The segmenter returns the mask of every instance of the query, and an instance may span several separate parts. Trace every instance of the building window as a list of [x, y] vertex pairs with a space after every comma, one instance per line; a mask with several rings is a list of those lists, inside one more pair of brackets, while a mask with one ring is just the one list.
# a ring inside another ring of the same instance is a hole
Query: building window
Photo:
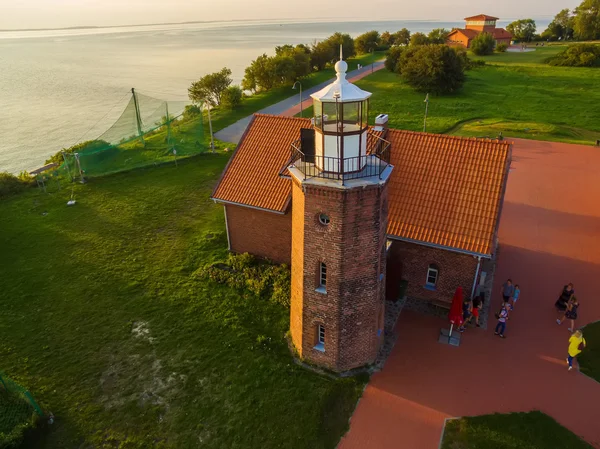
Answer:
[[431, 264], [428, 268], [426, 282], [426, 286], [435, 288], [437, 283], [438, 279], [439, 270], [437, 266], [433, 264]]
[[326, 288], [327, 276], [327, 271], [326, 264], [323, 262], [320, 263], [319, 274], [319, 287], [323, 288], [324, 289]]
[[322, 212], [319, 216], [319, 223], [325, 226], [329, 224], [330, 223], [330, 219], [329, 216], [323, 213]]
[[325, 351], [324, 345], [325, 343], [325, 329], [323, 325], [318, 325], [316, 329], [316, 339], [314, 349], [323, 352]]

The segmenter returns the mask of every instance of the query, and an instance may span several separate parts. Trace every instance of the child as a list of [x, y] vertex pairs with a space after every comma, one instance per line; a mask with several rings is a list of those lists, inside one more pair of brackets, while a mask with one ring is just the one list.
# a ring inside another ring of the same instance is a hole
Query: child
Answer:
[[510, 308], [510, 304], [506, 303], [503, 308], [498, 315], [498, 322], [495, 329], [495, 335], [499, 335], [501, 338], [505, 338], [504, 334], [506, 327], [506, 322], [508, 318]]
[[465, 297], [463, 304], [463, 325], [457, 330], [460, 332], [464, 332], [465, 328], [466, 330], [466, 325], [470, 322], [472, 314], [473, 306], [470, 299], [466, 298]]
[[513, 303], [512, 301], [513, 308], [519, 298], [520, 293], [520, 289], [518, 284], [515, 284], [515, 286], [513, 296]]
[[569, 344], [567, 361], [568, 365], [568, 371], [572, 370], [573, 361], [582, 351], [586, 346], [586, 342], [581, 331], [577, 330], [569, 339]]
[[480, 327], [479, 319], [480, 309], [481, 311], [483, 305], [481, 299], [477, 296], [473, 299], [472, 304], [472, 314], [475, 318], [476, 327]]

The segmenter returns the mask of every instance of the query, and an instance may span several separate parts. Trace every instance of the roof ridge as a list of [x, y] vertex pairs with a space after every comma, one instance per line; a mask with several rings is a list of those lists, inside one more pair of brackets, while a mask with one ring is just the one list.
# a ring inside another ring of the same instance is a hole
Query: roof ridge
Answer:
[[492, 142], [509, 145], [515, 142], [509, 142], [504, 140], [500, 140], [496, 138], [483, 138], [471, 136], [462, 136], [446, 134], [423, 132], [410, 130], [406, 130], [393, 128], [388, 128], [388, 132], [390, 131], [395, 132], [413, 135], [425, 136], [438, 138], [460, 140], [464, 141], [487, 142]]
[[274, 118], [287, 120], [302, 121], [310, 121], [310, 119], [308, 118], [302, 117], [288, 116], [273, 114], [269, 114], [257, 112], [256, 111], [253, 115], [253, 116], [262, 117]]

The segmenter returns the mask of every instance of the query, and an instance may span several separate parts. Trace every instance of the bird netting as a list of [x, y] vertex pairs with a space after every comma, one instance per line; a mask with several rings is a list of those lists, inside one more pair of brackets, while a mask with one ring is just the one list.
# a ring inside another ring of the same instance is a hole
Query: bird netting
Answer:
[[185, 157], [205, 152], [208, 147], [204, 140], [204, 130], [201, 109], [186, 102], [169, 102], [138, 93], [132, 89], [132, 96], [119, 118], [105, 131], [93, 140], [86, 140], [62, 152], [62, 163], [57, 171], [60, 175], [67, 174], [70, 179], [94, 177], [150, 165], [176, 161], [179, 157]]
[[27, 423], [31, 421], [34, 415], [43, 416], [43, 412], [28, 391], [8, 377], [4, 373], [0, 372], [0, 447], [4, 447], [2, 443], [8, 443], [2, 439], [10, 440], [13, 433], [15, 433]]

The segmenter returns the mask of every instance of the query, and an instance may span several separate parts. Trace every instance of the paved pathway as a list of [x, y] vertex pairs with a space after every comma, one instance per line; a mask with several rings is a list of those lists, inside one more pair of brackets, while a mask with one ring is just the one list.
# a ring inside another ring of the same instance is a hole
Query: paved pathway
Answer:
[[573, 282], [581, 305], [578, 326], [600, 319], [600, 213], [600, 175], [600, 150], [594, 147], [515, 139], [512, 168], [501, 222], [499, 262], [496, 273], [492, 308], [499, 308], [501, 283], [509, 276], [521, 286], [521, 297], [508, 324], [505, 341], [494, 336], [493, 330], [469, 329], [464, 335], [460, 348], [437, 344], [438, 329], [447, 325], [446, 320], [402, 311], [397, 327], [399, 339], [383, 371], [373, 376], [351, 420], [350, 430], [340, 443], [340, 449], [385, 449], [390, 448], [437, 449], [445, 418], [501, 412], [540, 410], [548, 414], [596, 447], [600, 449], [600, 384], [576, 371], [568, 372], [565, 360], [569, 334], [566, 323], [557, 326], [553, 305], [564, 283]]
[[[223, 129], [215, 133], [215, 138], [222, 141], [238, 144], [252, 117], [252, 114]], [[277, 115], [295, 115], [300, 112], [299, 95], [297, 94], [287, 99], [258, 111], [258, 113]], [[347, 73], [349, 81], [355, 81], [364, 77], [384, 67], [384, 63], [381, 61]], [[332, 82], [333, 78], [325, 82], [311, 88], [302, 91], [303, 100], [303, 108], [306, 109], [312, 105], [312, 100], [309, 95], [318, 91]], [[297, 108], [297, 112], [293, 114], [294, 109]]]

